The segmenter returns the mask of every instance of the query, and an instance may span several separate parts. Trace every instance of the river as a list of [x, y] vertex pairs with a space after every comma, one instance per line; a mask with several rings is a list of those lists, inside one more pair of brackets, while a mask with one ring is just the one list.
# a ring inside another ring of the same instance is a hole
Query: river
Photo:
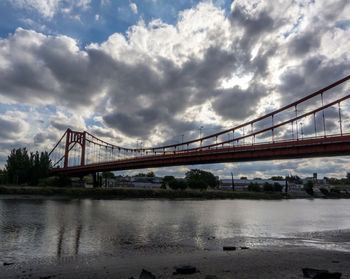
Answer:
[[350, 200], [305, 199], [272, 201], [262, 200], [147, 200], [140, 199], [130, 200], [61, 199], [37, 198], [22, 198], [15, 196], [1, 196], [0, 201], [0, 260], [4, 261], [52, 260], [70, 256], [77, 257], [130, 253], [135, 250], [157, 250], [206, 249], [211, 250], [222, 249], [222, 245], [233, 244], [242, 246], [291, 245], [304, 245], [317, 246], [321, 248], [350, 251], [350, 242], [336, 241], [323, 238], [324, 231], [350, 230]]

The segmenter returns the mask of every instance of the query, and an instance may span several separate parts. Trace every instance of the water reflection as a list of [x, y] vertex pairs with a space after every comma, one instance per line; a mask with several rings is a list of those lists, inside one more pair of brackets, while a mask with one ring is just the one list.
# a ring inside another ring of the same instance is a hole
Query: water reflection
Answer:
[[29, 259], [50, 257], [58, 259], [69, 256], [94, 255], [123, 253], [136, 249], [160, 249], [190, 247], [197, 249], [215, 249], [227, 241], [239, 241], [243, 245], [259, 245], [267, 242], [276, 244], [281, 237], [284, 244], [293, 236], [301, 232], [307, 232], [350, 228], [350, 203], [346, 200], [313, 200], [263, 201], [231, 200], [213, 201], [121, 200], [46, 200], [8, 199], [4, 196], [0, 201], [0, 260], [9, 260], [24, 261]]

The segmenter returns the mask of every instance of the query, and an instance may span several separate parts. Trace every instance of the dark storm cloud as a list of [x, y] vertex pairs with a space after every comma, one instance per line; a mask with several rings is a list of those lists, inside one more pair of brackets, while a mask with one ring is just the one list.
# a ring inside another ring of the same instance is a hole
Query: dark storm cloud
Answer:
[[261, 11], [257, 16], [253, 16], [244, 11], [242, 7], [236, 5], [234, 9], [231, 13], [229, 18], [232, 25], [238, 25], [243, 28], [244, 28], [245, 32], [245, 37], [249, 38], [256, 37], [261, 35], [265, 32], [271, 31], [273, 28], [274, 21], [268, 13], [267, 11]]
[[226, 118], [239, 120], [243, 120], [249, 116], [255, 114], [256, 107], [262, 97], [267, 96], [268, 92], [268, 89], [261, 85], [257, 84], [253, 84], [245, 90], [238, 87], [235, 87], [231, 89], [223, 90], [221, 92], [213, 102], [213, 106], [216, 112], [220, 115]]
[[10, 120], [2, 118], [0, 118], [0, 139], [15, 139], [17, 134], [19, 134], [20, 133], [22, 128], [18, 121], [12, 120]]
[[193, 105], [198, 105], [203, 103], [221, 93], [217, 88], [221, 79], [229, 76], [229, 73], [235, 69], [235, 59], [234, 55], [226, 51], [214, 48], [209, 48], [206, 52], [203, 59], [192, 59], [180, 66], [175, 65], [172, 61], [163, 58], [158, 60], [156, 72], [150, 65], [142, 64], [128, 65], [115, 62], [114, 66], [116, 69], [114, 77], [115, 85], [110, 88], [111, 103], [115, 104], [115, 109], [103, 117], [106, 124], [110, 127], [116, 128], [126, 134], [132, 136], [136, 136], [147, 137], [152, 133], [152, 129], [157, 125], [161, 125], [167, 126], [176, 133], [181, 133], [188, 124], [184, 121], [175, 121], [174, 117]]
[[[278, 88], [278, 91], [281, 95], [282, 104], [290, 103], [314, 92], [346, 76], [350, 73], [350, 64], [343, 61], [337, 61], [328, 59], [322, 56], [313, 56], [304, 60], [299, 66], [286, 70], [280, 77], [281, 84]], [[340, 94], [341, 91], [341, 87], [336, 88]]]
[[102, 84], [100, 77], [104, 74], [91, 65], [89, 58], [84, 52], [80, 52], [72, 39], [65, 37], [47, 37], [37, 33], [19, 28], [7, 41], [0, 41], [0, 44], [6, 53], [6, 59], [10, 62], [10, 67], [2, 67], [0, 70], [0, 94], [7, 96], [20, 102], [38, 103], [39, 102], [50, 103], [55, 100], [57, 104], [62, 104], [68, 107], [86, 106], [92, 104], [92, 97], [98, 94]]
[[44, 143], [46, 141], [54, 142], [58, 141], [57, 134], [44, 132], [39, 132], [41, 133], [37, 133], [34, 137], [34, 143], [35, 145]]
[[307, 32], [298, 35], [293, 39], [289, 45], [289, 54], [292, 55], [299, 56], [303, 56], [311, 51], [315, 52], [315, 51], [320, 45], [320, 34], [317, 32]]

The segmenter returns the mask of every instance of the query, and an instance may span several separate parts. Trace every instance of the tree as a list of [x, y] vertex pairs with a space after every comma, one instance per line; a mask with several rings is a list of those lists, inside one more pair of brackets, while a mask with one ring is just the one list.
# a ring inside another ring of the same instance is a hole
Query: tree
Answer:
[[273, 185], [267, 182], [266, 181], [263, 185], [263, 190], [264, 192], [268, 192], [273, 191]]
[[155, 176], [154, 172], [150, 171], [152, 172], [148, 172], [146, 175], [146, 177], [155, 177]]
[[164, 176], [162, 183], [162, 184], [161, 188], [165, 189], [167, 185], [168, 186], [170, 187], [170, 183], [175, 180], [176, 180], [174, 176]]
[[185, 190], [187, 188], [187, 184], [186, 181], [174, 179], [169, 182], [169, 187], [174, 190]]
[[273, 184], [273, 191], [281, 192], [283, 188], [283, 186], [276, 182]]
[[243, 176], [239, 178], [242, 180], [247, 180], [247, 177]]
[[18, 149], [13, 149], [8, 157], [7, 161], [5, 165], [5, 170], [8, 181], [8, 183], [13, 184], [22, 184], [26, 183], [32, 185], [38, 185], [39, 179], [43, 178], [48, 177], [51, 164], [48, 153], [43, 151], [40, 155], [38, 151], [28, 154], [26, 148], [20, 148]]
[[27, 148], [21, 148], [17, 149], [13, 149], [8, 157], [7, 161], [5, 165], [5, 170], [7, 174], [9, 184], [21, 184], [26, 183], [28, 182], [28, 178], [30, 167], [30, 161], [28, 153], [26, 149]]
[[185, 179], [187, 182], [190, 188], [197, 189], [205, 189], [209, 187], [211, 188], [215, 188], [219, 185], [219, 181], [217, 177], [216, 177], [210, 172], [205, 171], [197, 169], [192, 169], [186, 173]]
[[272, 176], [270, 179], [274, 181], [282, 181], [285, 179], [281, 176]]
[[256, 192], [260, 192], [260, 186], [256, 183], [251, 182], [248, 186], [248, 191]]
[[328, 189], [324, 188], [320, 188], [320, 192], [324, 195], [327, 196], [329, 193]]
[[310, 179], [304, 186], [304, 191], [310, 195], [313, 195], [313, 183]]
[[302, 184], [302, 181], [300, 177], [296, 175], [294, 176], [292, 175], [288, 176], [290, 175], [286, 176], [286, 180], [289, 182], [295, 183], [298, 184]]
[[346, 175], [346, 180], [348, 181], [346, 181], [348, 185], [350, 182], [350, 172], [347, 172]]

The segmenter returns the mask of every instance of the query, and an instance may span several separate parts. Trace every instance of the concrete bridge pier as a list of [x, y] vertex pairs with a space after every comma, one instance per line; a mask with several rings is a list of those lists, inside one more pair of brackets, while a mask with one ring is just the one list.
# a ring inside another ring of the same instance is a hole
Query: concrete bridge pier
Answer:
[[93, 187], [95, 188], [102, 187], [102, 176], [98, 173], [94, 172], [92, 175], [93, 179]]

